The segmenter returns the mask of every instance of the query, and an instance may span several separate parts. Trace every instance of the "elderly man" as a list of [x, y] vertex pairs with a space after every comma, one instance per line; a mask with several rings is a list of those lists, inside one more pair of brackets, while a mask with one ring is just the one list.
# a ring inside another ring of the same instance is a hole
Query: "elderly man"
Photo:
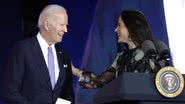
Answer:
[[62, 41], [63, 36], [67, 31], [68, 20], [68, 16], [66, 10], [62, 6], [56, 5], [49, 5], [44, 8], [39, 17], [38, 25], [39, 31], [37, 35], [29, 39], [24, 40], [17, 43], [14, 48], [13, 55], [9, 63], [9, 72], [12, 72], [8, 75], [9, 77], [7, 82], [6, 100], [6, 102], [9, 104], [55, 104], [58, 98], [64, 99], [74, 103], [74, 95], [72, 83], [72, 72], [71, 61], [68, 55], [58, 42]]

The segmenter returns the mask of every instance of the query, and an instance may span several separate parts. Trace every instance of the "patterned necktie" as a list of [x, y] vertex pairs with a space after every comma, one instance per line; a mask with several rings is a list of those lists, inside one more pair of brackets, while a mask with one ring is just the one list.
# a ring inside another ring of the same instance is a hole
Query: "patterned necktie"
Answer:
[[55, 71], [54, 67], [55, 69], [54, 62], [54, 58], [52, 50], [52, 47], [48, 47], [48, 69], [50, 77], [51, 85], [52, 85], [52, 89], [54, 89], [55, 83]]

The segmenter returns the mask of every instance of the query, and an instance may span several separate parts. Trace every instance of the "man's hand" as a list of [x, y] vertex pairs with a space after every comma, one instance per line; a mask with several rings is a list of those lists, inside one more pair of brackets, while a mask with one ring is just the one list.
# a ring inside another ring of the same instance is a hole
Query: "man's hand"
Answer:
[[79, 79], [79, 83], [82, 88], [91, 89], [96, 88], [95, 79], [96, 81], [97, 76], [93, 73], [88, 71], [84, 71], [84, 73], [83, 71]]

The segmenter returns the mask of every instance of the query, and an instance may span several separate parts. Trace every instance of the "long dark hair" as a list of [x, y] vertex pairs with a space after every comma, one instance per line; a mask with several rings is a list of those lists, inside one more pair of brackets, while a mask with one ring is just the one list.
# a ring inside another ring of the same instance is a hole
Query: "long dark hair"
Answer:
[[146, 19], [144, 15], [140, 12], [135, 10], [125, 10], [121, 12], [121, 18], [126, 26], [128, 30], [129, 34], [129, 36], [134, 43], [134, 45], [135, 43], [137, 47], [141, 47], [142, 43], [146, 40], [150, 40], [154, 41], [153, 40], [152, 34]]

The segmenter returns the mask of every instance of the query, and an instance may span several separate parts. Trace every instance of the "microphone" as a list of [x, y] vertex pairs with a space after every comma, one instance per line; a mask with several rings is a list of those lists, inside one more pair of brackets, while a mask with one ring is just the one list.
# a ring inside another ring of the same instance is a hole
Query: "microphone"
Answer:
[[157, 56], [157, 52], [154, 44], [151, 40], [148, 40], [144, 41], [142, 45], [142, 49], [144, 53], [148, 58], [153, 60], [154, 62], [156, 60], [158, 55]]
[[[157, 48], [158, 54], [159, 52], [159, 56], [158, 61], [160, 65], [161, 63], [161, 66], [166, 67], [164, 66], [169, 66], [170, 64], [170, 52], [168, 47], [163, 41], [157, 40], [155, 42]], [[161, 61], [164, 60], [164, 62]], [[165, 65], [162, 65], [163, 64]]]
[[142, 44], [142, 49], [144, 53], [147, 58], [151, 68], [152, 68], [153, 72], [156, 72], [159, 68], [160, 70], [160, 66], [157, 62], [158, 55], [154, 44], [151, 40], [145, 40]]

